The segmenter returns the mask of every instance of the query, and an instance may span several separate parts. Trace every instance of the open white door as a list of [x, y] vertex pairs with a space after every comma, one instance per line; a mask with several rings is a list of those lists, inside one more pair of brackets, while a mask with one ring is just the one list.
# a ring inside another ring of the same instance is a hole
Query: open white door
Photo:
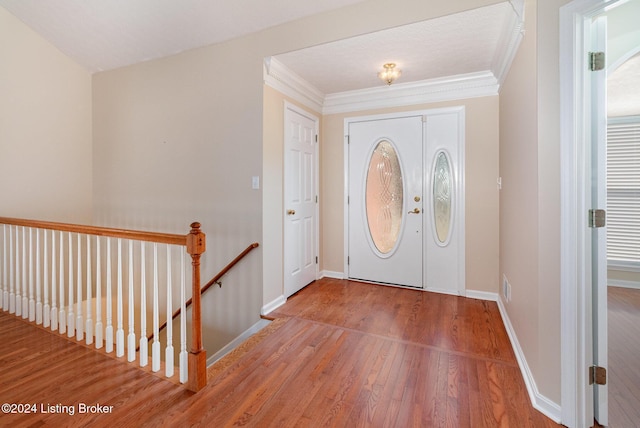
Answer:
[[[590, 222], [592, 241], [592, 287], [593, 309], [593, 351], [594, 395], [594, 418], [603, 426], [608, 425], [608, 389], [606, 379], [598, 379], [597, 373], [603, 373], [608, 369], [607, 310], [607, 267], [606, 244], [607, 238], [606, 225], [606, 205], [607, 201], [606, 172], [606, 150], [607, 146], [606, 137], [606, 69], [605, 60], [607, 27], [606, 22], [606, 17], [600, 17], [591, 24], [591, 55], [592, 70], [590, 74], [591, 98], [591, 156], [592, 186]], [[596, 218], [604, 214], [605, 221]]]

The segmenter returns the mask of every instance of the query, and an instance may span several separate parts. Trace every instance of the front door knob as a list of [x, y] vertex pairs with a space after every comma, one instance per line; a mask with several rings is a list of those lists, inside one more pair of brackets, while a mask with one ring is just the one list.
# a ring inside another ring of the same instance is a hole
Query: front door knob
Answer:
[[295, 210], [291, 209], [289, 209], [288, 211], [287, 209], [287, 214], [290, 215], [295, 215]]

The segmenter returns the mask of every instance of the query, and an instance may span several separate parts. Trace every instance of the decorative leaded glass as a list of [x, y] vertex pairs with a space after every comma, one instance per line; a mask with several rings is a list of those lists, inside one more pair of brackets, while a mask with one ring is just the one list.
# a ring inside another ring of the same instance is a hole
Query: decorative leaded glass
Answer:
[[383, 140], [375, 147], [370, 159], [367, 173], [365, 199], [367, 220], [370, 235], [374, 244], [380, 253], [387, 254], [394, 248], [399, 237], [402, 219], [403, 195], [403, 179], [397, 153], [389, 141]]
[[433, 180], [433, 200], [435, 229], [437, 238], [440, 243], [445, 243], [448, 238], [451, 225], [453, 181], [451, 171], [449, 160], [445, 152], [440, 151], [436, 157]]

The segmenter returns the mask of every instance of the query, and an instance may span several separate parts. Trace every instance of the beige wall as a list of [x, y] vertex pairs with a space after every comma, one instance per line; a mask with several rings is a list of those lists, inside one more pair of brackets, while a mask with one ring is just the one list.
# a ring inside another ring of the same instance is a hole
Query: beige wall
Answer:
[[569, 1], [551, 2], [528, 0], [526, 4], [526, 19], [524, 39], [500, 94], [500, 173], [503, 179], [503, 188], [500, 198], [500, 273], [506, 275], [512, 286], [512, 301], [504, 304], [540, 394], [559, 405], [560, 401], [560, 179], [560, 142], [559, 119], [560, 114], [559, 53], [559, 8]]
[[[430, 18], [497, 2], [486, 0], [469, 0], [452, 3], [441, 1], [431, 4], [418, 0], [405, 0], [402, 7], [388, 9], [387, 3], [380, 0], [371, 0], [342, 9], [313, 16], [244, 37], [186, 52], [179, 55], [93, 75], [94, 168], [93, 172], [95, 223], [114, 226], [184, 232], [192, 220], [200, 221], [209, 240], [203, 267], [203, 276], [212, 275], [252, 241], [263, 242], [263, 218], [276, 219], [282, 210], [269, 201], [264, 206], [262, 190], [251, 190], [251, 176], [263, 176], [263, 168], [271, 172], [275, 169], [272, 164], [263, 165], [263, 158], [278, 159], [263, 142], [263, 59], [271, 55], [361, 33]], [[268, 252], [270, 266], [280, 266], [283, 258], [277, 249], [263, 245], [228, 276], [223, 289], [216, 289], [205, 296], [205, 346], [209, 352], [223, 345], [258, 321], [261, 307], [276, 291], [263, 288], [263, 255]], [[262, 179], [269, 186], [278, 179], [267, 175]], [[227, 72], [220, 79], [220, 70]]]
[[[284, 116], [285, 102], [290, 103], [308, 112], [319, 119], [322, 127], [322, 115], [302, 105], [293, 99], [264, 84], [263, 115], [263, 172], [264, 176], [263, 185], [264, 210], [263, 215], [263, 242], [265, 247], [270, 249], [264, 253], [263, 280], [263, 304], [268, 304], [282, 297], [284, 293], [283, 260], [284, 254], [283, 230], [284, 188]], [[323, 219], [321, 214], [320, 223], [320, 254], [322, 254], [323, 236]], [[319, 145], [323, 146], [323, 136], [321, 132]]]
[[[101, 225], [182, 233], [187, 233], [190, 222], [199, 221], [207, 237], [207, 250], [202, 259], [202, 281], [207, 281], [252, 242], [262, 243], [262, 191], [252, 189], [252, 176], [262, 176], [262, 61], [251, 50], [245, 39], [200, 49], [164, 59], [140, 64], [94, 75], [93, 84], [94, 169], [93, 173], [96, 222]], [[203, 298], [203, 332], [205, 349], [212, 354], [258, 321], [262, 304], [262, 247], [258, 247], [223, 279], [223, 288], [213, 287]], [[237, 70], [224, 81], [219, 80], [219, 70]]]
[[92, 166], [91, 129], [91, 78], [90, 73], [72, 61], [0, 6], [0, 198], [1, 202], [0, 216], [5, 216], [84, 223], [91, 223], [91, 170]]
[[328, 115], [323, 118], [321, 156], [322, 161], [321, 188], [323, 235], [322, 269], [342, 273], [344, 269], [344, 118], [394, 112], [423, 110], [454, 106], [465, 105], [465, 156], [466, 168], [465, 175], [466, 289], [497, 293], [499, 284], [498, 273], [498, 252], [499, 221], [497, 184], [498, 172], [498, 96], [430, 104], [409, 106], [401, 108]]
[[[266, 202], [266, 198], [281, 198], [278, 148], [264, 138], [262, 122], [269, 114], [263, 97], [262, 62], [264, 57], [346, 37], [493, 4], [498, 0], [427, 1], [405, 0], [391, 9], [383, 0], [371, 0], [293, 22], [249, 36], [167, 58], [94, 75], [92, 96], [89, 75], [0, 9], [0, 40], [13, 42], [0, 44], [1, 76], [0, 122], [1, 166], [0, 194], [6, 214], [78, 221], [91, 217], [92, 181], [96, 223], [184, 232], [190, 221], [200, 220], [209, 237], [204, 269], [210, 275], [252, 241], [260, 241], [262, 246], [226, 278], [222, 289], [214, 288], [205, 301], [206, 345], [210, 353], [257, 321], [261, 306], [279, 293], [271, 284], [263, 284], [263, 261], [281, 267], [283, 255], [270, 246], [263, 220], [280, 218], [281, 203]], [[504, 271], [513, 285], [513, 299], [506, 307], [541, 395], [560, 403], [559, 124], [558, 9], [568, 1], [546, 2], [527, 1], [526, 37], [499, 98], [499, 170], [504, 182], [500, 198], [500, 223], [483, 229], [478, 218], [496, 218], [496, 166], [481, 168], [482, 162], [497, 162], [493, 125], [467, 131], [467, 269], [480, 274], [478, 278], [467, 272], [468, 289], [495, 291]], [[324, 249], [322, 269], [342, 270], [342, 215], [342, 175], [322, 174], [321, 189]], [[342, 157], [342, 118], [328, 116], [322, 133], [338, 135], [339, 140], [322, 141], [323, 172]], [[467, 127], [481, 118], [467, 101]], [[262, 175], [263, 190], [251, 190], [251, 176]], [[28, 162], [39, 167], [29, 171], [17, 166]], [[487, 136], [480, 143], [471, 141], [479, 134]], [[495, 98], [484, 106], [495, 111]], [[471, 207], [479, 209], [483, 216], [477, 218]], [[89, 143], [93, 123], [93, 154]], [[233, 71], [220, 78], [220, 70]]]

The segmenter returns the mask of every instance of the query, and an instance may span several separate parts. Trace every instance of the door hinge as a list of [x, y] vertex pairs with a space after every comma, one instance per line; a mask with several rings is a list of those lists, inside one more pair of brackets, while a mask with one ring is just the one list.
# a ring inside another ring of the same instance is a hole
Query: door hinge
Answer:
[[606, 223], [606, 211], [601, 209], [589, 209], [589, 228], [598, 228], [605, 227]]
[[350, 144], [350, 135], [346, 135], [345, 137], [347, 141], [347, 144]]
[[592, 71], [599, 71], [605, 69], [605, 52], [589, 52], [589, 69]]
[[347, 265], [351, 264], [350, 263], [350, 258], [348, 255], [347, 260]]
[[318, 203], [318, 195], [316, 195], [315, 198], [315, 202]]
[[606, 385], [607, 381], [607, 375], [605, 367], [594, 366], [590, 366], [589, 369], [589, 385], [595, 384], [600, 385]]
[[316, 256], [315, 259], [315, 263], [318, 264], [318, 256]]
[[317, 144], [318, 140], [318, 134], [316, 134], [315, 137], [315, 141]]

